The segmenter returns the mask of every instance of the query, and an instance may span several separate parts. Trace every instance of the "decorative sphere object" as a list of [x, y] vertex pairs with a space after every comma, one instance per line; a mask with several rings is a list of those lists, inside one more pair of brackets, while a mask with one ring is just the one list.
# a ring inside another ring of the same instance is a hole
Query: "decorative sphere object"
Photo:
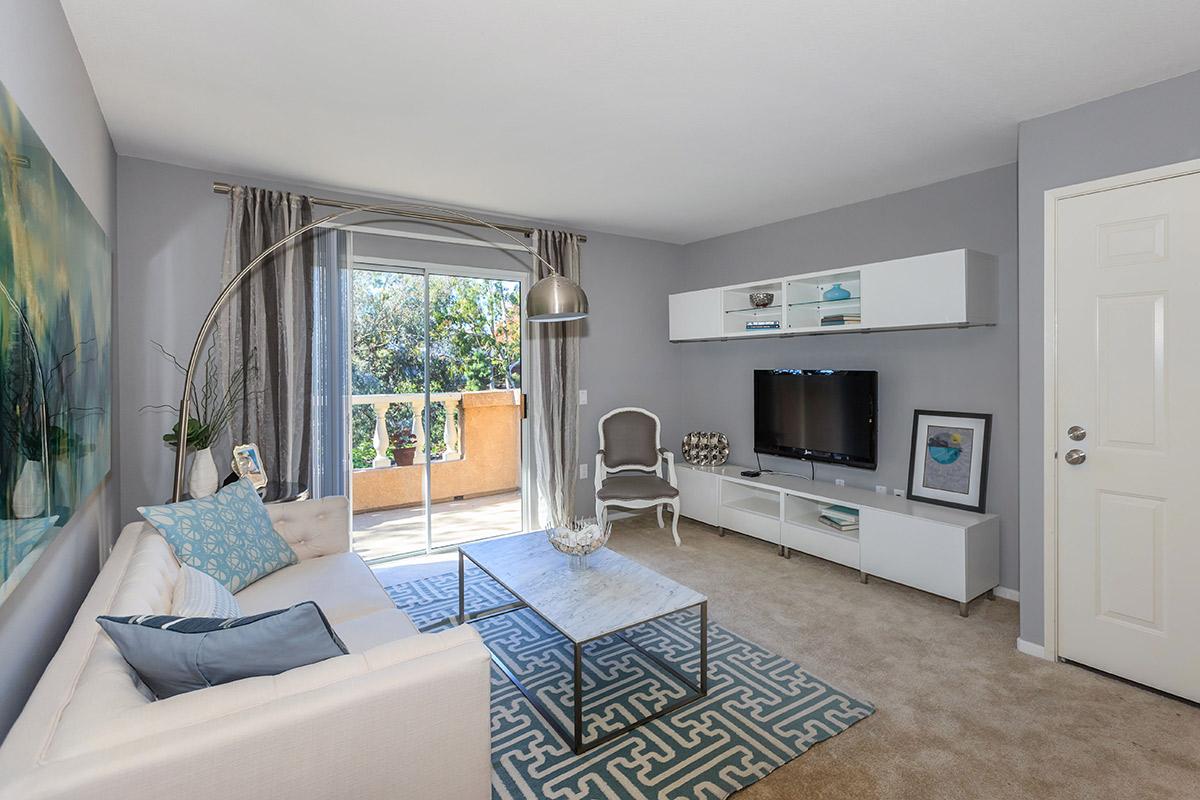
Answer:
[[749, 300], [752, 305], [757, 308], [764, 308], [770, 306], [773, 302], [775, 295], [770, 292], [754, 292], [749, 294]]
[[719, 466], [725, 464], [729, 455], [729, 441], [725, 434], [718, 432], [690, 432], [683, 437], [681, 450], [684, 459], [687, 463], [699, 466]]
[[549, 543], [558, 551], [570, 557], [569, 565], [573, 569], [587, 569], [587, 556], [603, 547], [608, 540], [611, 533], [611, 524], [601, 528], [596, 519], [578, 518], [562, 526], [547, 530]]

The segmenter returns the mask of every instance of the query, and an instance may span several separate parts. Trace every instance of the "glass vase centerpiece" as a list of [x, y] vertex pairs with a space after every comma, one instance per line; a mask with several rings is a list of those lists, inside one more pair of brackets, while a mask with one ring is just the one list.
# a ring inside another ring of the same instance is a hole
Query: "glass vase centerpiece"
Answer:
[[588, 556], [605, 545], [611, 533], [611, 524], [601, 527], [595, 518], [577, 518], [561, 526], [549, 529], [547, 533], [550, 544], [558, 551], [568, 556], [570, 570], [583, 570], [588, 568]]

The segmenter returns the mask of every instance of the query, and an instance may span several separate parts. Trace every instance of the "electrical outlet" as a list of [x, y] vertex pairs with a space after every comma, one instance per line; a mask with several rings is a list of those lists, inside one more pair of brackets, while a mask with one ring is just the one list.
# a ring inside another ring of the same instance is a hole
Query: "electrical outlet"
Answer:
[[892, 491], [894, 495], [901, 498], [905, 497], [905, 490], [901, 488], [896, 488]]
[[835, 485], [840, 487], [844, 487], [845, 485], [845, 480], [841, 478], [837, 478], [836, 480], [835, 478]]
[[579, 405], [583, 406], [588, 404], [588, 394], [586, 389], [579, 389]]
[[589, 473], [588, 468], [588, 464], [585, 462], [579, 464], [579, 479], [587, 479]]
[[876, 493], [881, 494], [886, 494], [889, 488], [884, 485], [876, 485], [875, 488]]

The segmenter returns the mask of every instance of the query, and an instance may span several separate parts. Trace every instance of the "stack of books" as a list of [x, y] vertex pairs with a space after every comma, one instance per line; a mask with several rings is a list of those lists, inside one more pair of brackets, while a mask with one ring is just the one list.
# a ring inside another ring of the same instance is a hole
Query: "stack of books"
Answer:
[[843, 506], [833, 505], [824, 508], [818, 521], [841, 532], [857, 531], [859, 527], [859, 512], [855, 509], [848, 508]]
[[861, 313], [842, 313], [822, 317], [820, 322], [821, 326], [835, 326], [851, 324], [861, 324]]

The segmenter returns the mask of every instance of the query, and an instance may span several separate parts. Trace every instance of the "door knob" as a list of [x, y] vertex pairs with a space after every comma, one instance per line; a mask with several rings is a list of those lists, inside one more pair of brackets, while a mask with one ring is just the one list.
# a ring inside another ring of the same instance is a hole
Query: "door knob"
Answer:
[[1087, 433], [1086, 429], [1078, 425], [1071, 425], [1067, 431], [1067, 436], [1073, 441], [1081, 441], [1086, 439]]
[[1084, 463], [1087, 457], [1085, 452], [1079, 449], [1070, 449], [1065, 455], [1065, 460], [1068, 465], [1078, 465]]

